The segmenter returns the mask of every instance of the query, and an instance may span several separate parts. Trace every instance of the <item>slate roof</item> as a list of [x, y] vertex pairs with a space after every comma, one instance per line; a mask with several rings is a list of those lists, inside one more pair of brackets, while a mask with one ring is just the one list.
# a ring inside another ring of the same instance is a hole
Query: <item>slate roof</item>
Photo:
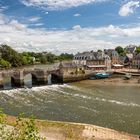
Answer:
[[138, 46], [132, 45], [130, 45], [125, 48], [125, 49], [127, 53], [134, 53], [137, 47]]
[[114, 56], [118, 56], [119, 58], [119, 56], [118, 52], [113, 49], [106, 49], [104, 50], [105, 54], [109, 55], [110, 57]]
[[65, 68], [70, 68], [83, 67], [82, 65], [78, 65], [74, 63], [70, 62], [61, 62], [59, 66], [60, 67], [61, 66]]
[[85, 52], [76, 54], [74, 57], [75, 60], [100, 60], [109, 59], [111, 58], [107, 55], [101, 52], [96, 52], [90, 51], [92, 52]]

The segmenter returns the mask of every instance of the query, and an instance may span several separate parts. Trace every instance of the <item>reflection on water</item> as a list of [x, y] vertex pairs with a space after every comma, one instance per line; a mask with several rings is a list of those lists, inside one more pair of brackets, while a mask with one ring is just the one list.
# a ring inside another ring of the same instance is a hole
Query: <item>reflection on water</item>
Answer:
[[32, 75], [30, 74], [28, 74], [24, 76], [24, 86], [30, 88], [32, 87]]
[[55, 85], [36, 87], [29, 89], [28, 88], [8, 90], [4, 91], [0, 91], [0, 107], [4, 108], [5, 112], [11, 115], [17, 115], [20, 113], [24, 112], [27, 116], [33, 114], [38, 118], [42, 119], [46, 119], [64, 121], [80, 122], [93, 124], [125, 131], [136, 134], [140, 134], [140, 96], [139, 87], [131, 86], [124, 87], [114, 86], [100, 86], [90, 85], [88, 82], [83, 84], [81, 83], [76, 83], [69, 85], [66, 84], [62, 85]]
[[48, 85], [52, 85], [52, 81], [51, 78], [52, 80], [52, 75], [50, 73], [48, 76]]
[[11, 77], [5, 77], [3, 83], [3, 87], [5, 90], [9, 90], [12, 89], [11, 82]]

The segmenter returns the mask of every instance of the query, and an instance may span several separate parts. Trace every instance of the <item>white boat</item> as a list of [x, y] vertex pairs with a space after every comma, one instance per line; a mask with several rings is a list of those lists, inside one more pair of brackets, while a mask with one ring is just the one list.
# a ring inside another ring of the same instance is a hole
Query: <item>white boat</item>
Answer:
[[125, 75], [125, 79], [130, 79], [132, 76], [132, 74], [130, 73], [126, 73]]

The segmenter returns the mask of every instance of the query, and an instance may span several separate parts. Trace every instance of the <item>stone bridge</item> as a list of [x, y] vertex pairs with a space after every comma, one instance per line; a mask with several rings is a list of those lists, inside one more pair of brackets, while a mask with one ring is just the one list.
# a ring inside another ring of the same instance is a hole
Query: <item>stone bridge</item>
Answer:
[[63, 82], [63, 78], [61, 77], [63, 77], [60, 69], [50, 70], [38, 69], [28, 70], [22, 69], [24, 70], [10, 70], [0, 71], [0, 86], [3, 87], [4, 83], [4, 79], [6, 78], [10, 78], [11, 82], [11, 86], [14, 87], [24, 87], [24, 79], [26, 75], [30, 74], [32, 78], [32, 85], [45, 85], [50, 84], [61, 83]]

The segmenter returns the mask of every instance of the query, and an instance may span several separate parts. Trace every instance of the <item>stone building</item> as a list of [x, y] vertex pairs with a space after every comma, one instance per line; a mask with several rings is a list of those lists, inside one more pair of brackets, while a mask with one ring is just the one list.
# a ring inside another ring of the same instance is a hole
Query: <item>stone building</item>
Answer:
[[134, 68], [138, 68], [139, 70], [140, 66], [140, 53], [139, 53], [135, 55], [134, 56], [132, 60], [132, 67]]
[[131, 67], [132, 65], [132, 63], [134, 56], [132, 53], [127, 53], [124, 60], [124, 66], [127, 67]]
[[102, 52], [96, 52], [90, 51], [92, 52], [85, 52], [76, 54], [74, 58], [73, 63], [77, 64], [78, 65], [82, 65], [86, 67], [87, 69], [94, 70], [104, 70], [111, 69], [111, 61], [110, 57]]
[[74, 57], [73, 62], [78, 65], [82, 65], [86, 66], [87, 62], [87, 60], [88, 60], [92, 59], [93, 55], [93, 52], [84, 52], [82, 53], [77, 53]]
[[116, 50], [112, 49], [106, 49], [104, 50], [105, 54], [109, 55], [111, 59], [111, 68], [116, 69], [121, 69], [125, 66], [124, 65], [123, 66], [124, 62], [121, 58]]
[[85, 73], [85, 69], [83, 65], [78, 65], [72, 62], [61, 62], [59, 66], [59, 69], [62, 71], [60, 72], [64, 74], [62, 75], [71, 75], [84, 74]]
[[129, 54], [134, 54], [134, 53], [137, 48], [137, 46], [135, 45], [130, 45], [125, 48], [125, 52]]
[[104, 50], [105, 54], [109, 55], [111, 59], [111, 63], [112, 65], [116, 64], [120, 64], [120, 60], [118, 52], [113, 49], [106, 49]]

